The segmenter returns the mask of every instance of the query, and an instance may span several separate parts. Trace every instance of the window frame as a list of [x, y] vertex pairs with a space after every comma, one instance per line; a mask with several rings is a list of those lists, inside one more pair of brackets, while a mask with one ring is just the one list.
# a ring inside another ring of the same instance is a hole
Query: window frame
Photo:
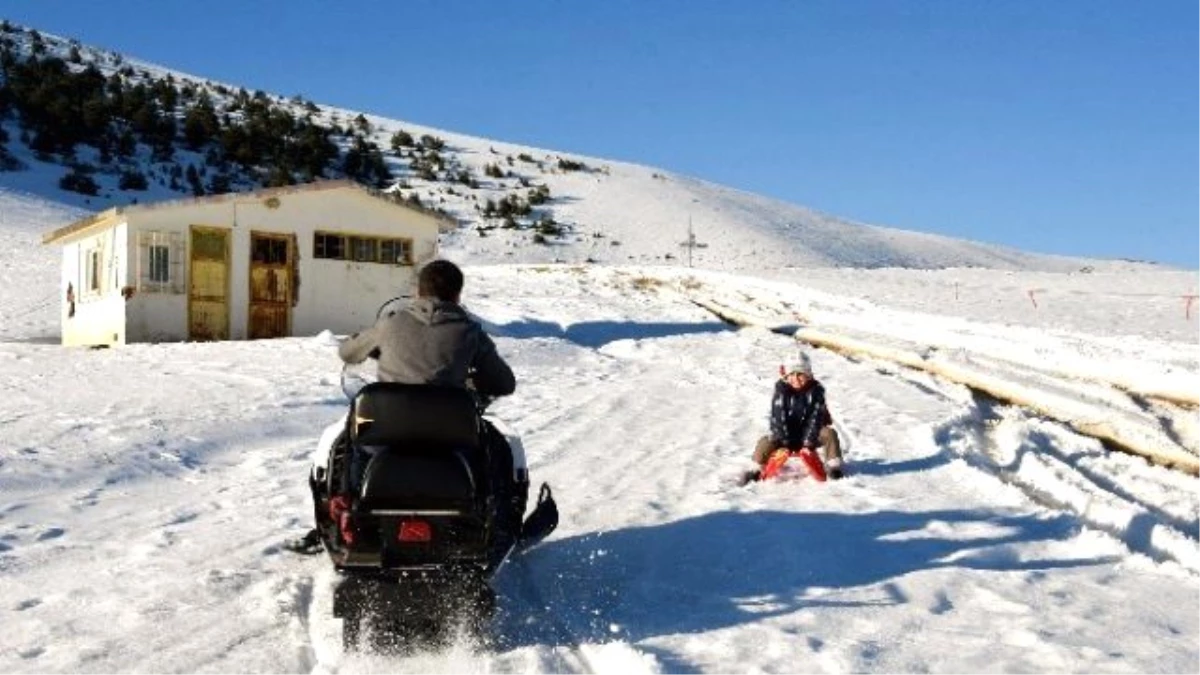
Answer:
[[[379, 263], [400, 266], [411, 266], [413, 258], [412, 251], [412, 240], [400, 238], [381, 238], [379, 244]], [[391, 245], [397, 253], [393, 256], [389, 256], [385, 254], [385, 249]]]
[[148, 259], [147, 281], [157, 284], [168, 285], [171, 281], [171, 248], [169, 244], [161, 243], [151, 243], [147, 245]]
[[[312, 256], [314, 260], [322, 260], [397, 266], [410, 266], [414, 264], [413, 259], [414, 239], [406, 237], [394, 237], [325, 230], [316, 230], [313, 234]], [[384, 256], [385, 248], [394, 251], [393, 256]], [[369, 255], [364, 255], [367, 251], [369, 246]]]
[[[346, 245], [346, 235], [339, 233], [318, 230], [314, 232], [313, 249], [313, 258], [317, 260], [343, 260], [345, 257]], [[336, 242], [336, 252], [331, 252], [331, 243]]]
[[85, 279], [84, 290], [89, 295], [99, 295], [102, 291], [103, 268], [102, 251], [101, 247], [93, 247], [85, 250]]
[[353, 262], [380, 262], [380, 245], [379, 238], [358, 236], [351, 236], [347, 238], [347, 254]]
[[172, 230], [146, 229], [139, 229], [136, 234], [135, 253], [131, 265], [136, 292], [172, 294], [178, 295], [186, 292], [187, 269], [184, 264], [194, 252], [188, 248], [181, 233]]

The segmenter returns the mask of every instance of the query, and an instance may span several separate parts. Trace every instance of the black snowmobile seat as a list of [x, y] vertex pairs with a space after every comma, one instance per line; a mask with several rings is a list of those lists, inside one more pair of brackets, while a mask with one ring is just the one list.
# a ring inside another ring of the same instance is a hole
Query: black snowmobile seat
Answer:
[[372, 383], [359, 392], [353, 403], [349, 430], [352, 443], [369, 457], [361, 482], [360, 507], [368, 509], [471, 510], [480, 486], [473, 467], [483, 467], [479, 410], [473, 395], [465, 389], [393, 383]]
[[351, 442], [360, 446], [430, 445], [453, 447], [473, 451], [480, 447], [480, 427], [478, 406], [472, 392], [459, 388], [379, 382], [365, 386], [355, 398], [352, 406], [349, 429]]

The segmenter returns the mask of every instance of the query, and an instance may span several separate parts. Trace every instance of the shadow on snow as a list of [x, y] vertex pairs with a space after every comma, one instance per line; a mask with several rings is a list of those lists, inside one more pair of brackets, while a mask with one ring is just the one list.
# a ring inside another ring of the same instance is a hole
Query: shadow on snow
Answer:
[[686, 335], [719, 333], [734, 330], [722, 323], [709, 322], [675, 323], [645, 323], [621, 321], [588, 321], [564, 326], [557, 323], [533, 320], [524, 320], [497, 326], [499, 335], [518, 339], [541, 338], [556, 338], [565, 339], [585, 348], [598, 348], [615, 341], [630, 339], [651, 339]]
[[[852, 607], [900, 605], [911, 601], [893, 581], [915, 571], [955, 568], [989, 571], [1031, 571], [1099, 564], [1111, 561], [1099, 558], [1024, 560], [1009, 545], [1069, 538], [1079, 525], [1069, 516], [1000, 515], [981, 510], [949, 510], [919, 513], [888, 511], [869, 513], [720, 512], [658, 525], [584, 535], [547, 542], [507, 568], [497, 579], [501, 607], [512, 608], [498, 617], [497, 629], [507, 646], [563, 643], [562, 628], [582, 642], [637, 641], [663, 635], [706, 632], [794, 612], [807, 607]], [[952, 538], [935, 533], [952, 529]]]

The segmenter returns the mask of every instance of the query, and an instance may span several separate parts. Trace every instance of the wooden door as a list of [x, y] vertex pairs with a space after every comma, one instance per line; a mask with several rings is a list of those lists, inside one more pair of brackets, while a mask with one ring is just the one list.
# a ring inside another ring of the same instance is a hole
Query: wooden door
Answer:
[[192, 226], [190, 230], [190, 252], [188, 313], [189, 339], [199, 341], [229, 339], [229, 312], [228, 301], [229, 279], [229, 231], [221, 228]]
[[257, 232], [251, 232], [249, 339], [284, 337], [290, 335], [290, 310], [292, 302], [291, 261], [294, 253], [290, 244], [291, 238], [287, 235]]

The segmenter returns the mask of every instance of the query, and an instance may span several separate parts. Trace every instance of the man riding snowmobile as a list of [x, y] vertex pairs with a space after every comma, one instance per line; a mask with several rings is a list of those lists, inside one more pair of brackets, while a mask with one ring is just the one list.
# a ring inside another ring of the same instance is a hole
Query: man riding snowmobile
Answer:
[[[459, 304], [464, 281], [460, 268], [448, 260], [434, 260], [424, 266], [418, 274], [418, 297], [406, 307], [380, 317], [374, 325], [344, 340], [339, 346], [339, 357], [348, 364], [358, 364], [369, 358], [377, 359], [378, 381], [472, 389], [485, 403], [495, 397], [513, 394], [516, 384], [514, 374], [480, 324]], [[506, 550], [520, 537], [522, 521], [528, 498], [529, 481], [523, 461], [515, 467], [513, 450], [503, 434], [490, 423], [486, 423], [484, 443], [490, 448], [488, 472], [497, 509], [497, 548]], [[318, 552], [321, 546], [318, 532], [315, 528], [291, 547], [302, 552]], [[368, 458], [356, 455], [344, 480], [347, 488], [359, 479]], [[326, 458], [318, 456], [317, 463], [323, 463]]]
[[492, 397], [511, 394], [516, 388], [513, 373], [481, 326], [458, 304], [464, 279], [457, 265], [438, 259], [425, 266], [418, 275], [418, 297], [406, 307], [386, 314], [382, 307], [374, 325], [340, 343], [339, 355], [348, 365], [375, 358], [378, 379], [351, 393], [343, 370], [343, 388], [350, 400], [347, 415], [327, 428], [320, 438], [309, 479], [317, 528], [285, 547], [301, 553], [327, 552], [339, 575], [333, 593], [333, 615], [343, 620], [343, 646], [356, 649], [364, 628], [376, 638], [409, 640], [415, 636], [444, 636], [446, 628], [459, 620], [481, 630], [494, 610], [495, 594], [489, 582], [510, 553], [545, 538], [558, 525], [558, 510], [548, 485], [542, 485], [534, 512], [522, 523], [530, 484], [521, 440], [484, 411]]

